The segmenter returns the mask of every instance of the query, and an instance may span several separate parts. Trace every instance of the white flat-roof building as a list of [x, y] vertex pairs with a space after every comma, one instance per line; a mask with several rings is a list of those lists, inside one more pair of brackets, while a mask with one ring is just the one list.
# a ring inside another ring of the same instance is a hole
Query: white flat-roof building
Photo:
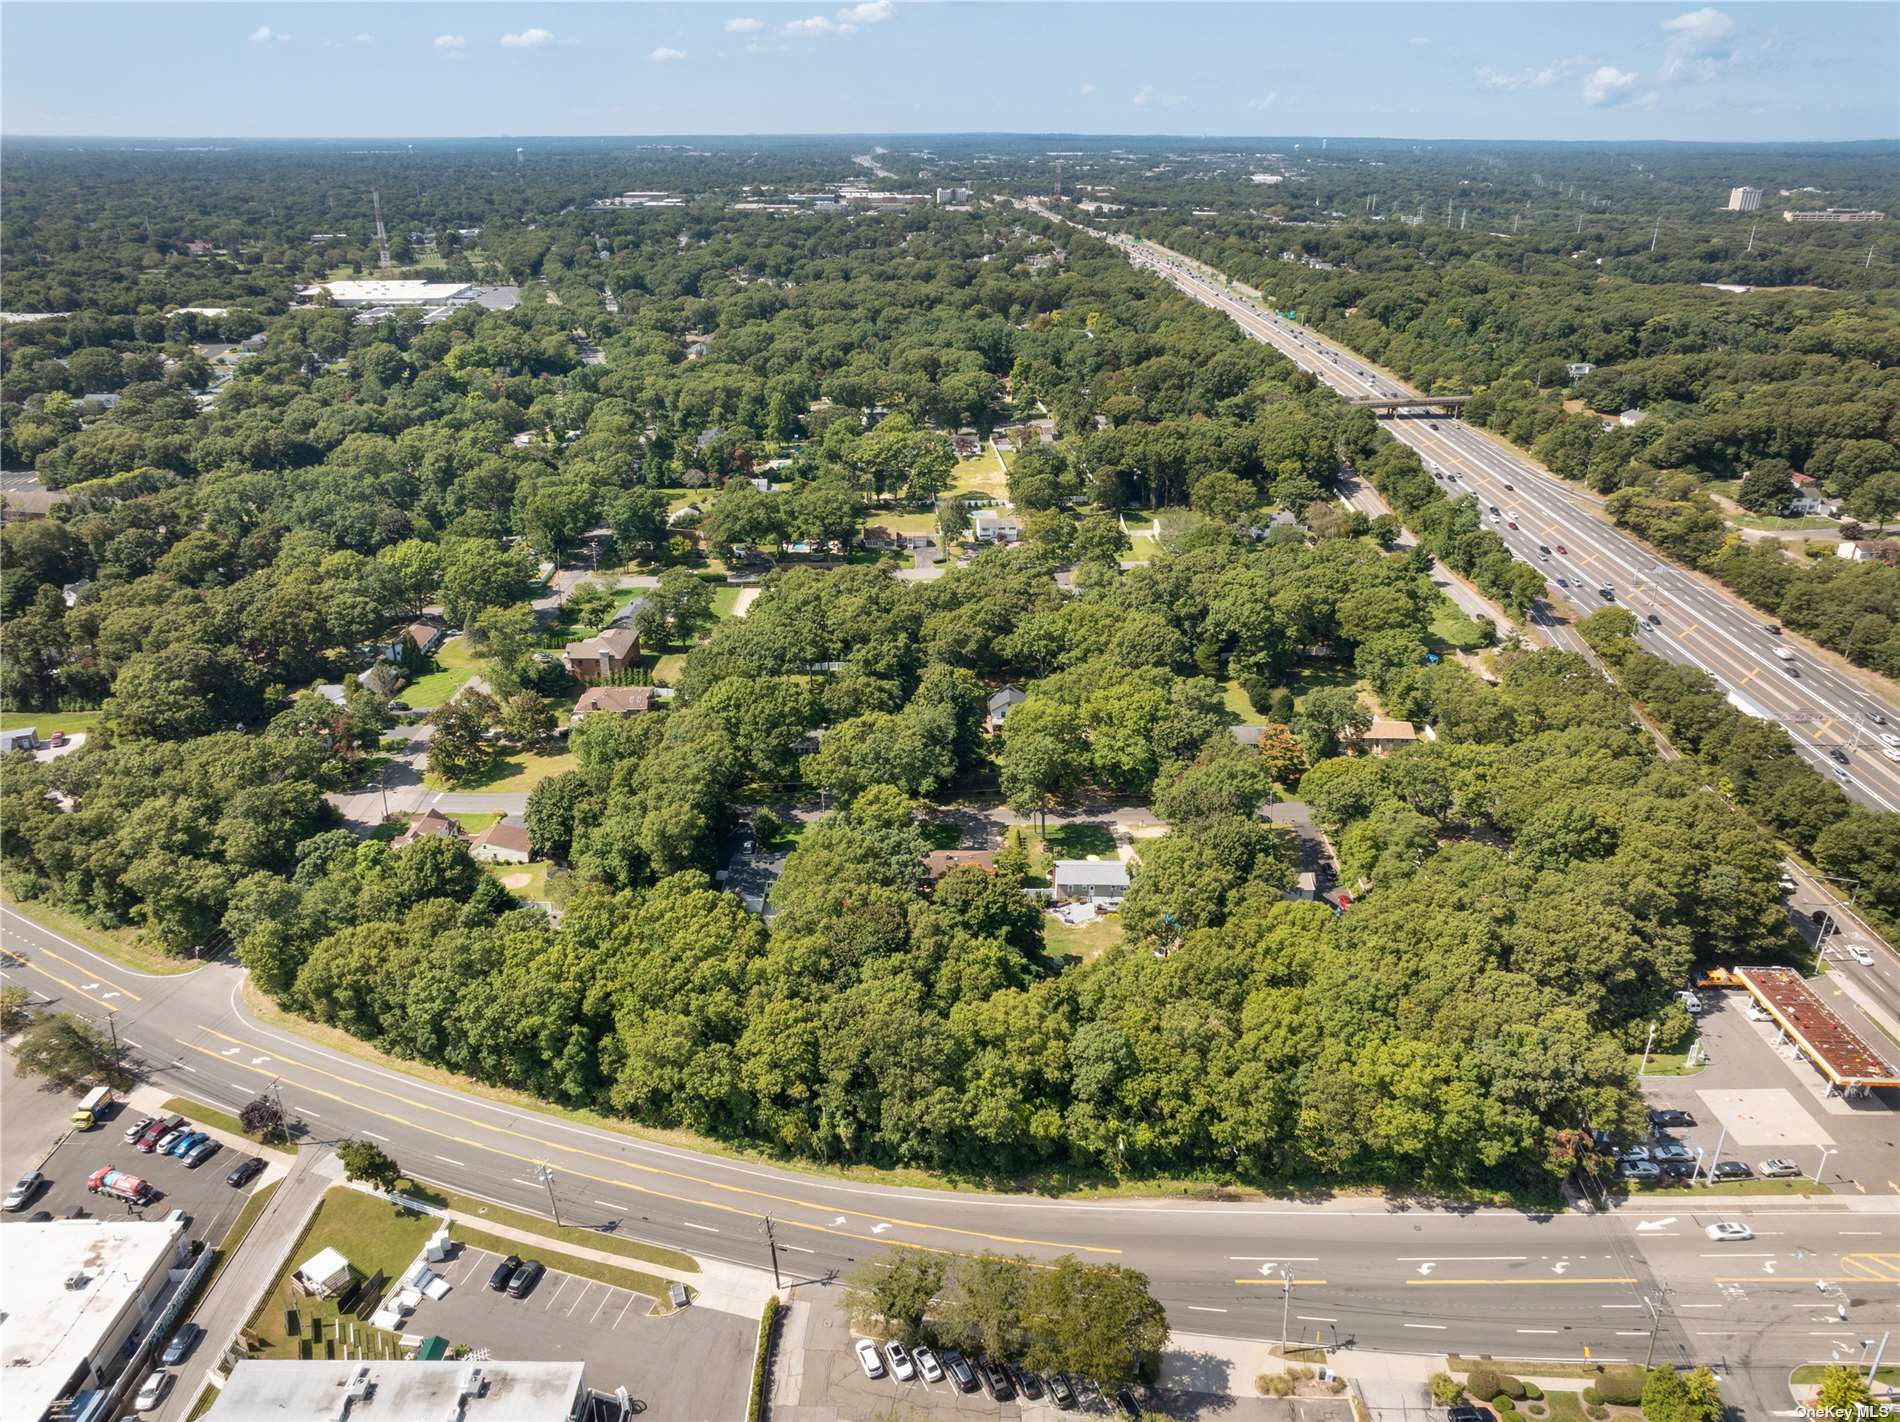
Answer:
[[364, 279], [360, 280], [340, 280], [303, 287], [297, 292], [300, 300], [310, 302], [327, 292], [336, 305], [349, 307], [388, 306], [444, 306], [470, 304], [477, 299], [478, 289], [469, 284], [415, 280]]
[[0, 1286], [0, 1422], [40, 1422], [63, 1398], [104, 1385], [115, 1377], [127, 1349], [165, 1302], [174, 1270], [183, 1271], [188, 1259], [183, 1224], [143, 1220], [61, 1219], [37, 1224], [23, 1223], [6, 1226], [5, 1266]]
[[207, 1417], [214, 1422], [566, 1422], [581, 1415], [588, 1395], [582, 1362], [352, 1361], [245, 1360], [238, 1361]]
[[1761, 189], [1749, 186], [1731, 188], [1727, 203], [1727, 211], [1754, 211], [1760, 209], [1763, 193]]

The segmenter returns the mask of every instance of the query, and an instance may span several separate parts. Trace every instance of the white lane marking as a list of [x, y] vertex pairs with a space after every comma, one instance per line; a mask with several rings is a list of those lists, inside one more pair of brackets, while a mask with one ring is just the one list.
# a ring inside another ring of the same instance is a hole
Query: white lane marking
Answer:
[[297, 1115], [320, 1119], [321, 1114], [307, 1107], [297, 1107]]
[[1643, 1306], [1639, 1304], [1605, 1304], [1600, 1306], [1607, 1310], [1632, 1310], [1639, 1309]]
[[1420, 1261], [1443, 1262], [1508, 1262], [1525, 1260], [1529, 1256], [1453, 1256], [1440, 1254], [1431, 1256], [1397, 1256], [1395, 1262], [1416, 1262]]
[[1317, 1256], [1293, 1256], [1278, 1255], [1274, 1256], [1229, 1256], [1230, 1262], [1317, 1262]]
[[236, 1089], [242, 1091], [250, 1091], [249, 1084], [232, 1081], [227, 1083]]
[[565, 1316], [571, 1317], [576, 1308], [584, 1301], [594, 1284], [589, 1281], [582, 1289], [567, 1311]]
[[604, 1292], [602, 1300], [589, 1320], [590, 1327], [597, 1322], [599, 1316], [618, 1291], [611, 1288]]
[[1741, 1330], [1711, 1330], [1707, 1331], [1698, 1331], [1696, 1336], [1727, 1336], [1738, 1332]]
[[815, 1250], [810, 1248], [784, 1243], [779, 1243], [778, 1249], [809, 1254], [815, 1254]]
[[1188, 1310], [1211, 1313], [1224, 1314], [1229, 1310], [1222, 1308], [1211, 1307], [1205, 1306], [1194, 1306], [1190, 1305]]
[[198, 1069], [187, 1064], [180, 1063], [179, 1065], [182, 1070], [194, 1074], [198, 1074]]
[[719, 1229], [701, 1224], [691, 1221], [683, 1220], [679, 1223], [686, 1227], [697, 1229], [705, 1232], [716, 1233], [721, 1233]]
[[1619, 1330], [1615, 1336], [1648, 1337], [1648, 1330]]
[[1844, 1237], [1850, 1236], [1867, 1237], [1883, 1237], [1885, 1232], [1879, 1231], [1837, 1231], [1837, 1234]]
[[620, 1323], [624, 1318], [634, 1299], [635, 1296], [629, 1291], [626, 1304], [623, 1307], [620, 1315], [617, 1316], [612, 1327], [616, 1330]]
[[544, 1307], [544, 1311], [550, 1311], [571, 1283], [575, 1282], [573, 1276], [564, 1276], [560, 1285]]
[[1325, 1323], [1334, 1323], [1338, 1321], [1337, 1318], [1332, 1317], [1300, 1315], [1296, 1317], [1302, 1321], [1309, 1321]]
[[361, 1134], [377, 1140], [388, 1142], [391, 1138], [366, 1129]]
[[[622, 1207], [615, 1202], [596, 1199], [592, 1202], [611, 1209], [617, 1209]], [[521, 1184], [527, 1182], [517, 1182]]]
[[1532, 1329], [1520, 1328], [1515, 1331], [1519, 1334], [1557, 1334], [1561, 1330], [1555, 1329]]
[[128, 1037], [123, 1040], [125, 1045], [138, 1050], [143, 1050], [142, 1046]]
[[435, 1155], [433, 1158], [456, 1167], [466, 1169], [467, 1167], [463, 1162], [439, 1155]]
[[[1679, 1309], [1719, 1309], [1726, 1306], [1720, 1303], [1683, 1303], [1675, 1306]], [[1628, 1307], [1640, 1307], [1635, 1304]]]
[[1409, 1329], [1417, 1329], [1443, 1331], [1448, 1326], [1435, 1324], [1406, 1323], [1402, 1326]]
[[531, 1188], [536, 1188], [535, 1183], [516, 1177], [511, 1177], [511, 1182]]

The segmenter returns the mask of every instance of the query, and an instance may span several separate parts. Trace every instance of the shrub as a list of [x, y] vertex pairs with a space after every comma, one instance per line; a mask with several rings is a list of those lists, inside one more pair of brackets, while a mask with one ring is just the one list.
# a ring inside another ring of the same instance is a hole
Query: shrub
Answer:
[[1277, 1398], [1284, 1398], [1290, 1396], [1294, 1389], [1294, 1381], [1284, 1373], [1267, 1375], [1257, 1381], [1265, 1384], [1263, 1391], [1265, 1395]]
[[1608, 1408], [1600, 1405], [1587, 1405], [1585, 1409], [1586, 1415], [1594, 1422], [1603, 1422], [1610, 1416]]
[[1541, 1400], [1544, 1396], [1542, 1389], [1534, 1383], [1526, 1381], [1519, 1384], [1523, 1390], [1521, 1395], [1532, 1400]]
[[1328, 1392], [1336, 1396], [1344, 1392], [1346, 1387], [1345, 1379], [1338, 1377], [1333, 1377], [1326, 1385]]
[[1491, 1404], [1501, 1417], [1515, 1413], [1515, 1404], [1508, 1394], [1501, 1392], [1491, 1399]]
[[1487, 1367], [1473, 1368], [1467, 1375], [1465, 1382], [1465, 1390], [1474, 1398], [1491, 1398], [1504, 1392], [1503, 1379], [1496, 1370]]
[[1499, 1381], [1500, 1385], [1499, 1390], [1514, 1400], [1523, 1399], [1529, 1395], [1526, 1385], [1519, 1379], [1510, 1375], [1500, 1375]]
[[1531, 1417], [1542, 1418], [1548, 1414], [1548, 1409], [1542, 1402], [1532, 1401], [1526, 1404], [1525, 1410]]
[[1432, 1374], [1428, 1380], [1428, 1387], [1434, 1403], [1441, 1407], [1449, 1407], [1457, 1403], [1464, 1394], [1464, 1387], [1448, 1373], [1440, 1371]]
[[1594, 1388], [1598, 1401], [1606, 1404], [1624, 1406], [1640, 1405], [1645, 1378], [1643, 1371], [1639, 1369], [1616, 1369], [1607, 1371], [1599, 1377]]
[[1601, 1399], [1596, 1387], [1592, 1385], [1583, 1389], [1580, 1395], [1586, 1408], [1595, 1407], [1600, 1404]]

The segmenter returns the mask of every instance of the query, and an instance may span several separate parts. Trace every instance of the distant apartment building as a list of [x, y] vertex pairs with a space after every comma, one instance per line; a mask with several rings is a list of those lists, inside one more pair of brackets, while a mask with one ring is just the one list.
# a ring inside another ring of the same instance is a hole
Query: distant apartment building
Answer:
[[1836, 208], [1828, 208], [1819, 210], [1785, 210], [1782, 215], [1785, 223], [1864, 223], [1884, 220], [1885, 213], [1879, 211]]
[[1747, 186], [1743, 186], [1730, 189], [1727, 204], [1727, 211], [1755, 211], [1761, 207], [1763, 193], [1761, 189]]
[[940, 206], [949, 206], [967, 204], [971, 199], [972, 193], [970, 189], [963, 187], [947, 187], [935, 189], [935, 203]]

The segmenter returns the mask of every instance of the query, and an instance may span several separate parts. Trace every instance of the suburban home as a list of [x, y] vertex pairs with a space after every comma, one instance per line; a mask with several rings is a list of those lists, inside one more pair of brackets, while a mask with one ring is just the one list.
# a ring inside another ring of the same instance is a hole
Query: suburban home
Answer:
[[1234, 741], [1240, 746], [1257, 750], [1261, 746], [1264, 727], [1260, 725], [1237, 725], [1230, 728], [1230, 733]]
[[1118, 908], [1127, 892], [1130, 881], [1127, 866], [1120, 861], [1091, 858], [1080, 860], [1056, 860], [1051, 867], [1052, 896], [1059, 901], [1083, 902], [1106, 908]]
[[1006, 685], [990, 695], [987, 700], [987, 719], [989, 728], [992, 733], [1000, 732], [1009, 711], [1026, 700], [1026, 695], [1018, 686]]
[[391, 662], [380, 660], [366, 670], [357, 674], [357, 680], [365, 689], [382, 696], [392, 696], [403, 685], [404, 677], [398, 666]]
[[1581, 378], [1594, 372], [1596, 365], [1587, 361], [1569, 363], [1566, 368], [1568, 376], [1573, 379]]
[[436, 651], [445, 639], [444, 629], [422, 622], [415, 622], [390, 641], [383, 653], [387, 661], [400, 663], [408, 661], [412, 657], [419, 660], [428, 657]]
[[570, 725], [579, 723], [588, 715], [598, 712], [621, 716], [647, 712], [653, 708], [654, 688], [647, 686], [594, 686], [583, 692], [570, 716]]
[[592, 683], [604, 681], [629, 669], [640, 655], [640, 639], [631, 627], [616, 627], [584, 640], [566, 644], [563, 658], [567, 671], [581, 682]]
[[519, 821], [506, 818], [475, 835], [470, 842], [470, 853], [477, 861], [514, 864], [528, 864], [532, 857], [531, 841], [527, 827]]
[[1617, 423], [1624, 428], [1633, 428], [1642, 423], [1646, 418], [1645, 412], [1639, 409], [1629, 409], [1622, 412], [1617, 418]]
[[391, 842], [394, 849], [404, 849], [424, 838], [440, 837], [445, 836], [459, 839], [463, 837], [463, 831], [456, 821], [433, 810], [428, 810], [410, 820], [404, 831]]
[[1891, 565], [1900, 562], [1900, 541], [1889, 539], [1865, 539], [1856, 541], [1843, 539], [1836, 546], [1836, 556], [1854, 561], [1877, 561]]
[[1021, 541], [1023, 530], [1020, 520], [1010, 515], [1001, 514], [989, 509], [983, 509], [973, 515], [970, 521], [970, 535], [976, 542], [1004, 545], [1012, 545]]
[[967, 849], [943, 849], [927, 852], [923, 858], [925, 888], [934, 887], [940, 879], [953, 870], [964, 867], [976, 867], [989, 874], [995, 874], [995, 851]]
[[1383, 756], [1416, 742], [1420, 736], [1411, 722], [1375, 716], [1365, 732], [1356, 739], [1358, 747], [1372, 754]]

